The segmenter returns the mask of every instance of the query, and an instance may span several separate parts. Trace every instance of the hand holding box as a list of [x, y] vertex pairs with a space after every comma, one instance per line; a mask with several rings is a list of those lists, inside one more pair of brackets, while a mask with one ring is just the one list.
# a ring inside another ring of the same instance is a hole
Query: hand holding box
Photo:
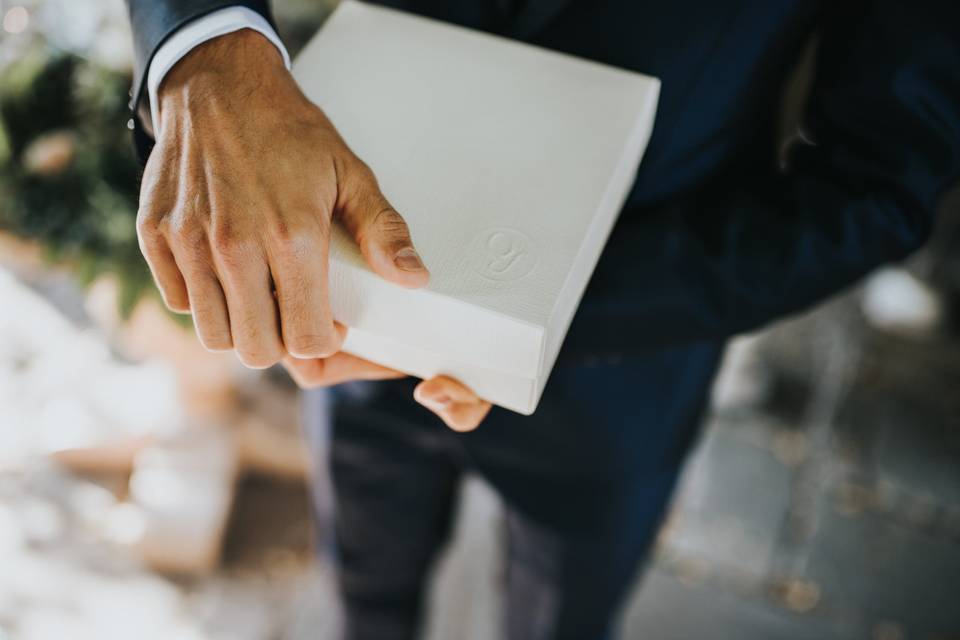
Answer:
[[377, 277], [364, 262], [351, 238], [340, 228], [331, 237], [330, 292], [334, 318], [351, 328], [343, 350], [425, 379], [446, 373], [494, 403], [527, 414], [534, 410], [579, 301], [633, 179], [653, 126], [660, 81], [649, 77], [427, 19], [346, 0], [294, 62], [294, 74], [306, 95], [324, 110], [352, 149], [372, 168], [385, 195], [407, 220], [416, 246], [432, 275], [429, 285], [423, 290], [404, 290]]

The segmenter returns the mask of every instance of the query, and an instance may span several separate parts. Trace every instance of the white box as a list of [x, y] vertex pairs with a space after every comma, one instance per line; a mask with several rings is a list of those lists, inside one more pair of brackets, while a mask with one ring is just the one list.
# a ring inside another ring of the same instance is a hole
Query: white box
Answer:
[[345, 0], [294, 62], [294, 75], [309, 98], [322, 107], [354, 151], [372, 167], [386, 196], [408, 222], [416, 246], [432, 275], [427, 289], [407, 291], [380, 279], [365, 264], [353, 242], [338, 228], [331, 241], [331, 299], [335, 317], [351, 328], [344, 350], [425, 379], [443, 373], [462, 381], [491, 402], [522, 413], [533, 413], [575, 310], [633, 180], [653, 125], [659, 89], [658, 79], [393, 10]]

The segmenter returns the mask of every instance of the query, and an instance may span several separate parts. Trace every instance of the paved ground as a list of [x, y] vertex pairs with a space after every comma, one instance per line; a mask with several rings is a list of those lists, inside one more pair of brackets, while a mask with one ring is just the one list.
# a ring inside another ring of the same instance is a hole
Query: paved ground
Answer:
[[[877, 335], [862, 326], [850, 297], [746, 342], [732, 352], [717, 391], [716, 406], [692, 457], [648, 571], [639, 578], [622, 620], [623, 639], [690, 640], [955, 640], [960, 637], [960, 345], [956, 339], [906, 339]], [[183, 640], [333, 640], [338, 622], [329, 566], [311, 561], [307, 497], [301, 484], [253, 477], [244, 480], [231, 521], [221, 570], [205, 580], [177, 581], [152, 574], [98, 534], [98, 527], [116, 503], [107, 489], [48, 467], [0, 468], [0, 640], [147, 638]], [[457, 538], [438, 571], [426, 640], [496, 640], [499, 519], [498, 500], [479, 480], [465, 484]]]

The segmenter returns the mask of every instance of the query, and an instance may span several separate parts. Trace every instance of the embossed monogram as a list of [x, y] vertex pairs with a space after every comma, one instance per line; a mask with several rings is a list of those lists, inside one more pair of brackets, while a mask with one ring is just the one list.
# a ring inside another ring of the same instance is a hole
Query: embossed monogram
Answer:
[[484, 277], [500, 281], [507, 281], [520, 279], [532, 271], [537, 261], [534, 245], [530, 238], [518, 230], [506, 227], [495, 227], [483, 231], [474, 242], [473, 247], [476, 270]]

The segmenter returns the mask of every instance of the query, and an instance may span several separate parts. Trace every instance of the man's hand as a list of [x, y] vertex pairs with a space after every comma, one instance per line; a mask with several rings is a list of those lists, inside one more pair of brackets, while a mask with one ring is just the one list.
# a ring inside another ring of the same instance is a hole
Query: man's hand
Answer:
[[260, 368], [271, 366], [287, 354], [301, 358], [322, 358], [336, 353], [344, 335], [334, 327], [328, 297], [328, 239], [332, 220], [338, 216], [355, 239], [370, 267], [382, 277], [403, 287], [424, 287], [430, 275], [415, 251], [406, 222], [383, 196], [370, 169], [351, 152], [324, 114], [301, 93], [274, 46], [260, 34], [245, 29], [204, 43], [179, 62], [166, 77], [160, 89], [157, 142], [145, 170], [137, 230], [142, 249], [167, 305], [173, 310], [192, 313], [200, 341], [211, 350], [235, 349], [245, 365]]
[[[415, 388], [414, 397], [420, 404], [434, 412], [453, 430], [463, 432], [470, 431], [478, 427], [491, 409], [491, 404], [481, 399], [469, 389], [454, 379], [444, 376], [439, 376], [422, 382]], [[404, 377], [403, 373], [375, 364], [352, 355], [341, 352], [324, 359], [301, 359], [290, 357], [284, 358], [283, 365], [301, 388], [313, 388], [330, 386], [351, 380], [380, 380]]]
[[[427, 284], [429, 275], [414, 248], [406, 223], [381, 193], [370, 169], [350, 151], [322, 111], [303, 96], [274, 46], [260, 34], [246, 30], [215, 38], [197, 47], [168, 73], [160, 89], [157, 143], [145, 168], [137, 226], [141, 248], [169, 309], [192, 314], [200, 341], [210, 350], [236, 350], [244, 365], [263, 369], [281, 360], [301, 387], [327, 386], [351, 380], [378, 380], [399, 377], [403, 374], [339, 351], [347, 329], [333, 322], [328, 299], [328, 239], [332, 220], [338, 216], [355, 239], [373, 271], [400, 286], [416, 288]], [[474, 429], [491, 409], [489, 404], [455, 381], [440, 376], [416, 387], [415, 398], [459, 432]]]

